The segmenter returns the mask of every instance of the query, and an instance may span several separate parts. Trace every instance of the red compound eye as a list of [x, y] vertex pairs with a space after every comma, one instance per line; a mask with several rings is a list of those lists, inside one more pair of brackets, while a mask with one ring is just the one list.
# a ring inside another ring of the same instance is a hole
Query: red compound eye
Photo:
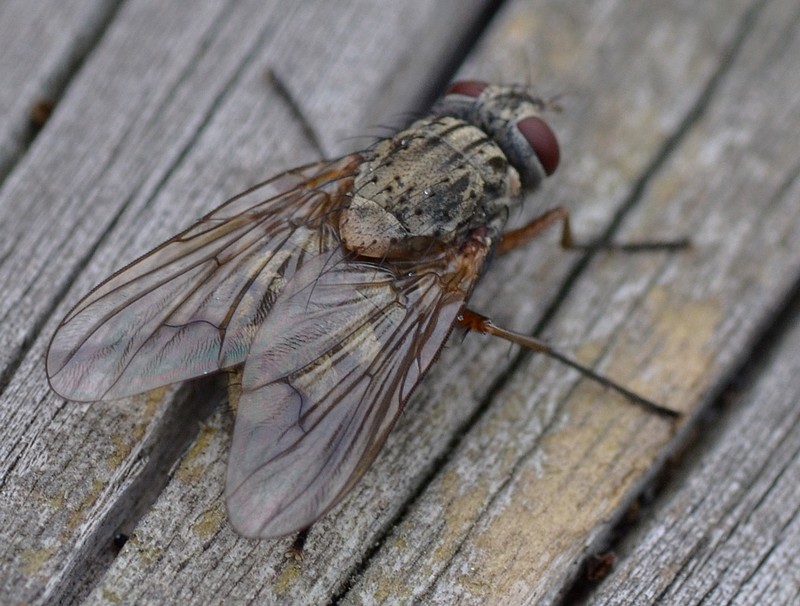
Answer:
[[462, 81], [457, 81], [450, 85], [445, 94], [447, 95], [454, 94], [463, 95], [475, 98], [477, 98], [488, 85], [486, 82], [475, 80], [466, 80]]
[[517, 123], [517, 127], [533, 150], [542, 166], [547, 176], [553, 174], [558, 166], [560, 158], [560, 149], [556, 136], [545, 121], [538, 117], [533, 116], [523, 119]]

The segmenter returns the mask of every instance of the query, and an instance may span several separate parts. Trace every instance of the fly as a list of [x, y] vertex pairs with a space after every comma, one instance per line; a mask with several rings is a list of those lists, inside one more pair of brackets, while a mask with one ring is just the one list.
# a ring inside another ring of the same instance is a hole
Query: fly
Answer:
[[560, 157], [558, 141], [542, 115], [548, 104], [530, 95], [528, 88], [463, 81], [454, 83], [428, 116], [361, 152], [292, 169], [241, 194], [101, 283], [71, 310], [56, 329], [47, 354], [47, 373], [52, 389], [69, 400], [88, 401], [122, 398], [217, 371], [237, 370], [231, 385], [232, 401], [238, 402], [225, 488], [227, 510], [234, 530], [249, 538], [273, 538], [305, 530], [340, 501], [369, 468], [411, 394], [428, 371], [455, 326], [494, 335], [554, 357], [644, 405], [674, 415], [529, 337], [500, 328], [465, 306], [489, 256], [509, 252], [555, 224], [562, 224], [562, 245], [573, 246], [567, 211], [554, 207], [518, 230], [502, 231], [511, 210], [557, 168]]

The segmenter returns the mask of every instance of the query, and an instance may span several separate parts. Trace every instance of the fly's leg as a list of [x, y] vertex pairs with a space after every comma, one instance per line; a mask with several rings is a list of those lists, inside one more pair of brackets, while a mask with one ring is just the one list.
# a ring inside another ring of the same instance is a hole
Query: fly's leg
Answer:
[[686, 248], [691, 244], [687, 238], [668, 241], [654, 241], [618, 244], [600, 241], [596, 242], [582, 243], [575, 242], [571, 231], [569, 211], [563, 207], [556, 207], [535, 218], [529, 223], [517, 229], [511, 230], [503, 234], [496, 247], [496, 254], [502, 255], [527, 243], [552, 226], [560, 222], [562, 226], [561, 245], [563, 249], [578, 250], [617, 250], [629, 252], [661, 250], [674, 250]]
[[609, 378], [602, 375], [559, 352], [547, 344], [533, 337], [514, 332], [497, 326], [487, 317], [465, 308], [458, 318], [459, 324], [465, 329], [477, 332], [496, 336], [536, 352], [542, 353], [561, 362], [603, 385], [616, 391], [634, 403], [646, 409], [671, 418], [679, 417], [680, 413], [658, 404], [639, 395], [617, 383]]
[[275, 70], [268, 68], [264, 74], [268, 84], [272, 86], [277, 93], [286, 103], [296, 121], [301, 127], [304, 135], [308, 141], [315, 149], [318, 153], [320, 158], [324, 158], [328, 156], [325, 151], [320, 139], [317, 135], [315, 130], [301, 109], [301, 105], [297, 102], [295, 97]]
[[498, 255], [504, 254], [527, 243], [558, 222], [562, 222], [562, 229], [561, 246], [567, 250], [574, 247], [570, 224], [569, 213], [564, 207], [556, 207], [537, 217], [525, 226], [503, 233], [498, 243], [495, 250]]
[[[610, 243], [601, 241], [589, 243], [576, 243], [572, 235], [569, 211], [562, 207], [556, 207], [535, 218], [528, 224], [502, 234], [494, 251], [499, 255], [505, 254], [527, 243], [552, 226], [560, 223], [562, 228], [560, 245], [565, 249], [578, 250], [618, 250], [631, 252], [661, 250], [674, 250], [688, 247], [690, 243], [688, 239], [620, 244]], [[598, 373], [561, 353], [545, 343], [533, 337], [498, 327], [489, 318], [465, 308], [457, 321], [465, 329], [496, 336], [536, 352], [542, 353], [561, 362], [603, 385], [615, 390], [631, 401], [647, 409], [668, 417], [678, 417], [680, 413], [653, 402], [631, 391], [607, 377]]]
[[311, 526], [310, 526], [298, 532], [291, 546], [285, 555], [287, 559], [290, 559], [300, 563], [303, 559], [303, 551]]

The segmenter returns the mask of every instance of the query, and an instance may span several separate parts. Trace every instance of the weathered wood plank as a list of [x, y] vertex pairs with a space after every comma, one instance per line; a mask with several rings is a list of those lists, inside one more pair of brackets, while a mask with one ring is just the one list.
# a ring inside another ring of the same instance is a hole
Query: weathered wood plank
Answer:
[[[580, 344], [578, 357], [645, 394], [691, 414], [748, 353], [750, 344], [799, 276], [798, 219], [796, 135], [789, 127], [800, 118], [796, 5], [790, 2], [740, 4], [738, 13], [727, 3], [637, 5], [621, 3], [600, 22], [595, 19], [571, 36], [556, 27], [558, 39], [596, 40], [569, 54], [569, 66], [597, 71], [590, 116], [577, 116], [577, 145], [595, 146], [596, 154], [618, 164], [600, 169], [584, 147], [568, 155], [589, 171], [565, 176], [567, 191], [583, 184], [583, 191], [567, 197], [593, 200], [627, 173], [640, 178], [648, 163], [636, 163], [644, 155], [667, 158], [650, 170], [635, 211], [619, 239], [691, 232], [695, 247], [688, 253], [664, 256], [597, 255], [581, 278], [575, 282], [546, 333], [551, 342]], [[671, 427], [610, 394], [541, 359], [523, 357], [517, 372], [493, 399], [492, 405], [450, 455], [450, 460], [391, 534], [346, 598], [344, 603], [403, 603], [415, 597], [429, 603], [550, 603], [559, 601], [584, 559], [601, 542], [658, 461], [670, 451]], [[559, 3], [552, 14], [522, 5], [498, 28], [497, 39], [510, 39], [506, 32], [540, 23], [573, 25], [582, 22]], [[510, 290], [537, 278], [519, 261], [513, 283], [492, 293], [495, 301], [515, 300]], [[604, 70], [598, 57], [628, 59]], [[625, 573], [640, 577], [650, 573], [632, 562]], [[680, 132], [674, 143], [656, 135]], [[614, 32], [605, 39], [596, 32]]]
[[[103, 30], [107, 21], [113, 14], [118, 3], [107, 0], [45, 0], [33, 3], [23, 0], [10, 0], [0, 5], [0, 39], [3, 44], [0, 56], [0, 181], [5, 176], [28, 144], [37, 125], [32, 123], [32, 112], [39, 103], [42, 111], [52, 108], [79, 62]], [[46, 118], [46, 112], [39, 117]]]
[[[268, 68], [278, 74], [312, 124], [328, 154], [358, 144], [341, 140], [339, 132], [363, 133], [363, 124], [386, 121], [428, 90], [484, 3], [420, 3], [412, 14], [391, 2], [223, 3], [210, 1], [180, 4], [142, 1], [126, 3], [60, 104], [59, 109], [6, 183], [0, 207], [2, 313], [0, 366], [9, 381], [0, 401], [3, 500], [0, 511], [4, 599], [22, 603], [68, 602], [79, 599], [113, 555], [110, 540], [117, 528], [149, 504], [215, 398], [178, 391], [177, 406], [169, 405], [175, 390], [110, 405], [65, 404], [48, 392], [41, 359], [56, 322], [81, 295], [110, 272], [240, 190], [284, 168], [318, 157], [286, 101], [265, 81]], [[320, 120], [324, 108], [336, 113], [336, 120]], [[205, 495], [212, 481], [201, 478]]]
[[[599, 232], [660, 155], [669, 157], [642, 196], [637, 235], [683, 235], [694, 224], [695, 250], [683, 256], [598, 256], [576, 282], [547, 332], [554, 343], [584, 344], [579, 353], [642, 391], [690, 411], [720, 381], [797, 275], [796, 212], [791, 203], [792, 144], [784, 125], [796, 120], [791, 73], [772, 81], [787, 63], [762, 71], [726, 65], [725, 50], [735, 46], [746, 3], [581, 5], [555, 2], [534, 7], [519, 3], [494, 31], [467, 75], [535, 81], [544, 94], [567, 90], [564, 114], [553, 120], [566, 148], [562, 172], [524, 212], [557, 202], [592, 201], [577, 209], [575, 225], [583, 233]], [[342, 590], [351, 573], [367, 566], [346, 601], [402, 601], [418, 596], [440, 601], [553, 599], [568, 586], [575, 563], [604, 531], [668, 447], [668, 428], [609, 394], [544, 361], [512, 358], [503, 344], [471, 336], [450, 348], [412, 403], [375, 467], [351, 496], [313, 531], [302, 567], [282, 560], [287, 541], [255, 543], [236, 538], [226, 525], [221, 496], [230, 421], [224, 411], [214, 416], [89, 601], [327, 600]], [[20, 352], [49, 311], [48, 305], [101, 237], [107, 239], [69, 295], [72, 302], [93, 282], [241, 187], [312, 151], [300, 129], [272, 130], [291, 124], [291, 114], [259, 77], [261, 56], [285, 81], [329, 151], [342, 134], [359, 133], [386, 101], [406, 95], [399, 108], [420, 92], [409, 84], [438, 51], [413, 52], [451, 26], [419, 13], [406, 43], [394, 48], [401, 15], [381, 6], [298, 11], [282, 19], [265, 7], [225, 15], [234, 25], [211, 27], [208, 15], [184, 15], [162, 25], [146, 3], [131, 5], [104, 42], [97, 74], [119, 74], [118, 90], [104, 99], [112, 108], [145, 106], [138, 115], [121, 111], [122, 131], [82, 118], [92, 86], [88, 74], [69, 117], [54, 121], [14, 177], [20, 191], [73, 150], [85, 130], [103, 144], [97, 157], [87, 145], [80, 163], [65, 166], [67, 203], [53, 209], [40, 202], [24, 238], [78, 233], [79, 241], [38, 283], [33, 272], [1, 281], [26, 293], [32, 312], [12, 317], [28, 336], [4, 324], [4, 333]], [[193, 430], [191, 394], [171, 408], [151, 396], [139, 407], [63, 405], [45, 392], [40, 364], [46, 336], [37, 339], [3, 396], [5, 493], [14, 497], [4, 515], [3, 543], [11, 545], [11, 570], [34, 577], [13, 583], [23, 600], [70, 595], [74, 583], [150, 480], [160, 489], [163, 473]], [[551, 254], [551, 241], [498, 261], [476, 296], [476, 305], [509, 326], [529, 330], [560, 295], [557, 286], [574, 267], [574, 257]], [[176, 23], [212, 33], [182, 32], [186, 63], [137, 99], [137, 76], [119, 59], [126, 26], [132, 41], [140, 28], [173, 27]], [[763, 57], [787, 52], [775, 40], [782, 20], [773, 18], [763, 33], [743, 27], [745, 41], [762, 40]], [[728, 82], [742, 68], [740, 87], [702, 99], [706, 85], [719, 70]], [[707, 111], [674, 149], [668, 142], [697, 106]], [[81, 172], [113, 149], [117, 155], [92, 184]], [[66, 208], [93, 217], [40, 230]], [[280, 23], [280, 33], [253, 43], [264, 23]], [[16, 248], [12, 258], [17, 267], [38, 267]], [[185, 434], [167, 434], [184, 413]], [[39, 156], [40, 148], [60, 142], [65, 146]], [[38, 183], [31, 205], [49, 191]], [[746, 45], [736, 57], [760, 57]], [[766, 212], [751, 202], [771, 198]], [[116, 219], [125, 198], [130, 209]], [[65, 247], [61, 236], [51, 250]]]
[[[404, 479], [405, 474], [416, 473], [418, 477], [423, 477], [425, 472], [426, 458], [431, 456], [431, 450], [424, 452], [426, 448], [430, 449], [432, 442], [434, 451], [437, 447], [437, 439], [431, 441], [431, 437], [443, 437], [442, 441], [447, 439], [448, 434], [446, 430], [442, 430], [438, 436], [435, 432], [440, 419], [445, 419], [442, 425], [446, 424], [459, 426], [457, 421], [459, 413], [465, 416], [461, 417], [463, 427], [464, 419], [468, 419], [468, 412], [470, 407], [476, 405], [469, 402], [465, 396], [464, 409], [459, 405], [459, 411], [455, 413], [445, 409], [443, 405], [439, 404], [441, 397], [436, 393], [437, 381], [444, 381], [448, 395], [447, 400], [451, 402], [464, 394], [474, 392], [481, 393], [481, 389], [486, 390], [485, 384], [481, 387], [481, 379], [485, 379], [488, 373], [482, 375], [473, 367], [468, 367], [472, 373], [466, 375], [470, 378], [462, 379], [457, 378], [457, 373], [464, 373], [464, 367], [455, 365], [457, 355], [468, 364], [474, 360], [478, 346], [471, 350], [469, 345], [460, 348], [456, 354], [453, 350], [447, 353], [431, 381], [426, 384], [428, 398], [428, 403], [421, 397], [409, 408], [417, 408], [414, 412], [405, 416], [397, 430], [385, 454], [378, 463], [375, 470], [366, 478], [364, 483], [357, 490], [355, 495], [335, 514], [321, 524], [322, 530], [314, 534], [309, 545], [307, 560], [300, 569], [284, 564], [268, 558], [265, 552], [260, 551], [256, 552], [247, 551], [247, 557], [237, 550], [233, 559], [251, 557], [259, 561], [263, 566], [256, 570], [247, 563], [238, 564], [247, 568], [247, 572], [235, 573], [243, 580], [236, 589], [244, 591], [246, 596], [256, 595], [265, 600], [267, 596], [282, 596], [288, 599], [291, 596], [303, 596], [308, 599], [314, 599], [314, 591], [326, 581], [319, 581], [320, 577], [331, 574], [331, 568], [341, 571], [343, 567], [338, 564], [343, 560], [336, 558], [350, 547], [349, 543], [355, 534], [357, 541], [364, 541], [371, 536], [375, 535], [375, 531], [366, 534], [363, 529], [365, 524], [371, 524], [376, 515], [386, 515], [388, 509], [390, 514], [394, 506], [392, 499], [397, 493], [411, 492], [410, 486], [399, 483], [409, 481]], [[632, 148], [625, 155], [629, 162], [634, 162], [633, 166], [626, 166], [622, 163], [623, 168], [627, 168], [633, 176], [644, 171], [651, 159], [658, 154], [660, 149], [668, 135], [678, 129], [684, 116], [690, 112], [693, 102], [700, 97], [706, 83], [716, 71], [721, 63], [720, 56], [728, 44], [733, 44], [732, 40], [737, 38], [736, 26], [740, 22], [736, 14], [730, 14], [728, 21], [720, 21], [718, 13], [719, 7], [715, 11], [713, 7], [709, 8], [704, 20], [698, 20], [698, 15], [695, 7], [689, 7], [683, 15], [685, 20], [679, 20], [673, 27], [675, 31], [686, 32], [687, 28], [696, 33], [695, 37], [688, 42], [695, 42], [697, 57], [693, 57], [693, 62], [705, 66], [705, 70], [696, 68], [694, 86], [688, 86], [686, 80], [686, 73], [678, 69], [674, 69], [674, 80], [659, 80], [664, 75], [660, 72], [652, 73], [651, 90], [644, 92], [649, 93], [646, 99], [661, 98], [661, 102], [654, 105], [663, 112], [662, 116], [653, 117], [651, 105], [643, 104], [639, 116], [638, 129], [635, 119], [633, 125], [629, 125], [630, 131], [629, 144]], [[582, 523], [586, 524], [591, 520], [597, 526], [590, 528], [588, 535], [582, 535], [578, 532], [572, 535], [566, 534], [566, 539], [556, 543], [567, 555], [559, 560], [554, 567], [556, 571], [552, 577], [551, 586], [554, 593], [562, 590], [571, 569], [571, 563], [570, 556], [580, 555], [584, 547], [584, 542], [587, 538], [591, 539], [592, 533], [601, 534], [604, 527], [605, 520], [603, 513], [613, 516], [620, 506], [628, 500], [634, 486], [643, 475], [653, 458], [657, 456], [664, 444], [664, 437], [657, 434], [646, 439], [641, 442], [631, 443], [630, 433], [641, 433], [640, 426], [648, 423], [632, 411], [627, 403], [620, 403], [620, 406], [606, 405], [611, 407], [606, 415], [616, 415], [614, 420], [601, 414], [598, 422], [602, 428], [621, 426], [621, 432], [610, 436], [612, 438], [623, 442], [623, 448], [633, 449], [627, 453], [627, 459], [623, 458], [621, 463], [617, 460], [621, 449], [618, 445], [612, 444], [613, 448], [606, 448], [605, 452], [601, 450], [606, 458], [601, 462], [606, 466], [600, 470], [608, 468], [610, 460], [618, 463], [618, 468], [610, 480], [612, 494], [600, 493], [599, 503], [589, 504], [594, 508]], [[441, 556], [445, 563], [452, 552], [447, 552], [448, 548], [456, 551], [461, 544], [461, 540], [457, 534], [454, 540], [448, 542], [448, 537], [436, 532], [439, 524], [453, 520], [460, 523], [465, 520], [464, 524], [468, 529], [474, 526], [475, 515], [470, 519], [471, 513], [468, 509], [466, 514], [458, 507], [475, 506], [476, 500], [475, 495], [475, 483], [466, 482], [463, 489], [468, 493], [453, 506], [453, 511], [447, 512], [443, 515], [431, 515], [430, 518], [422, 519], [417, 516], [413, 516], [408, 523], [403, 525], [404, 530], [409, 526], [417, 526], [423, 530], [409, 537], [398, 535], [398, 542], [401, 546], [398, 550], [407, 550], [412, 554], [408, 557], [399, 558], [397, 551], [390, 553], [386, 559], [393, 562], [391, 566], [384, 569], [376, 569], [375, 576], [379, 578], [381, 585], [377, 587], [371, 587], [364, 598], [364, 593], [358, 596], [368, 601], [377, 596], [378, 598], [392, 596], [402, 602], [403, 596], [408, 597], [408, 593], [404, 591], [402, 574], [407, 571], [418, 572], [424, 583], [430, 583], [432, 578], [436, 578], [437, 570], [434, 566], [419, 565], [420, 562], [426, 562], [425, 557], [434, 557]], [[130, 573], [132, 567], [138, 569], [145, 568], [139, 562], [148, 554], [147, 550], [154, 545], [161, 545], [158, 538], [159, 531], [167, 521], [158, 514], [159, 511], [174, 514], [170, 506], [182, 495], [191, 490], [191, 486], [174, 483], [168, 488], [163, 500], [156, 505], [156, 512], [154, 517], [147, 519], [137, 532], [136, 540], [142, 542], [131, 546], [131, 550], [124, 554], [121, 561], [125, 563], [125, 567], [113, 571], [106, 580], [103, 586], [103, 591], [110, 591], [122, 584], [126, 586], [125, 575]], [[208, 571], [206, 577], [208, 581], [208, 591], [219, 591], [224, 585], [224, 577], [232, 572], [228, 569], [216, 573], [212, 568], [218, 563], [225, 553], [229, 553], [227, 538], [221, 534], [215, 536], [209, 542], [201, 545], [205, 550], [196, 557], [198, 550], [186, 549], [186, 544], [182, 542], [180, 550], [171, 550], [169, 555], [164, 556], [170, 565], [166, 572], [168, 576], [178, 572], [176, 586], [186, 591], [189, 584], [187, 575], [183, 572], [196, 564]], [[524, 443], [520, 449], [518, 442], [520, 438], [518, 433], [526, 437], [526, 430], [535, 429], [536, 425], [546, 425], [555, 413], [551, 409], [540, 412], [544, 418], [539, 418], [531, 410], [527, 402], [517, 405], [516, 415], [508, 414], [509, 419], [502, 427], [498, 427], [499, 423], [485, 422], [489, 427], [486, 432], [485, 437], [471, 452], [480, 452], [481, 458], [485, 458], [485, 454], [492, 451], [492, 444], [508, 444], [512, 454], [507, 454], [508, 458], [512, 457], [514, 448], [523, 452], [530, 446]], [[609, 298], [614, 303], [624, 306], [617, 310], [616, 317], [617, 321], [628, 312], [631, 307], [635, 307], [635, 297], [640, 296], [646, 291], [653, 279], [652, 276], [660, 271], [663, 258], [658, 258], [655, 265], [649, 259], [625, 259], [623, 268], [619, 270], [614, 278], [609, 280], [612, 290], [618, 289], [621, 279], [629, 280], [630, 275], [637, 275], [642, 272], [643, 278], [636, 288], [628, 288], [624, 298]], [[520, 582], [520, 576], [501, 578], [493, 577], [490, 582], [478, 583], [473, 588], [493, 590], [497, 587], [502, 595], [509, 596], [502, 593], [508, 587], [507, 583]], [[510, 533], [516, 533], [524, 539], [529, 539], [536, 527], [532, 525], [527, 529], [519, 517], [515, 517], [506, 527]], [[643, 78], [641, 70], [651, 69], [660, 57], [651, 52], [649, 56], [649, 62], [645, 61], [638, 72], [632, 70], [630, 74], [624, 74], [629, 80], [638, 84], [643, 80], [647, 83], [647, 78]], [[451, 578], [447, 578], [440, 586], [444, 601], [451, 598], [454, 594], [449, 592], [456, 592], [464, 588]], [[470, 458], [461, 458], [462, 450], [453, 455], [455, 461], [461, 461], [465, 469], [459, 468], [459, 472], [463, 471], [464, 478], [469, 474], [469, 469], [474, 470], [479, 459], [477, 455]], [[591, 62], [591, 58], [599, 54], [596, 47], [586, 50], [582, 57], [587, 59], [587, 65], [580, 66], [588, 73], [596, 73], [589, 70], [598, 69], [598, 65]], [[495, 544], [487, 541], [490, 547], [495, 546], [490, 554], [498, 555], [508, 543], [508, 533], [499, 533]], [[598, 120], [593, 116], [586, 118], [584, 127], [579, 122], [575, 127], [577, 131], [583, 128], [583, 132], [591, 133], [590, 127], [594, 120], [602, 126], [612, 124], [618, 124], [618, 122]], [[708, 334], [697, 328], [707, 328], [712, 324], [702, 313], [699, 317], [695, 316], [696, 325], [692, 325], [692, 330], [697, 332], [700, 336]], [[626, 180], [620, 176], [619, 172], [625, 173], [620, 167], [616, 165], [619, 191], [617, 193], [617, 201], [624, 196]], [[197, 519], [199, 529], [199, 522], [212, 523], [211, 528], [216, 529], [221, 517], [217, 509], [217, 516], [211, 515]], [[623, 91], [627, 89], [617, 81], [607, 77], [609, 81], [608, 90], [602, 90], [612, 96], [614, 91]], [[593, 178], [593, 183], [585, 185], [587, 192], [597, 187], [597, 181], [603, 182], [596, 173], [592, 175], [584, 175], [580, 176], [590, 182]], [[210, 477], [222, 478], [222, 465], [210, 465], [205, 469], [210, 472]], [[586, 420], [578, 429], [583, 429], [591, 439], [598, 434], [598, 430], [586, 424], [591, 422]], [[491, 355], [485, 354], [484, 362], [489, 360], [494, 361], [501, 360], [505, 352], [505, 348], [501, 346], [496, 346], [495, 359], [491, 360]], [[650, 126], [657, 124], [659, 117], [667, 124], [661, 132], [651, 129], [642, 128], [642, 124]], [[674, 316], [671, 323], [667, 323], [663, 329], [657, 336], [664, 338], [664, 333], [669, 332], [666, 327], [672, 327], [681, 318], [679, 314]], [[420, 537], [425, 537], [431, 535], [436, 536], [436, 546], [443, 546], [444, 551], [435, 549], [431, 542], [420, 541]], [[449, 483], [447, 476], [440, 482], [455, 491], [459, 488], [458, 483], [453, 481], [451, 475]], [[653, 22], [658, 24], [658, 27], [664, 27], [664, 14], [654, 13]], [[595, 482], [597, 481], [598, 467], [593, 467], [584, 473]], [[608, 260], [599, 259], [600, 263], [608, 267], [620, 262], [619, 257]], [[640, 33], [638, 39], [641, 45], [651, 42], [651, 37], [646, 33]], [[592, 295], [585, 300], [587, 304], [595, 304], [604, 297], [598, 295]], [[392, 481], [389, 486], [380, 486], [382, 479], [387, 477], [400, 478], [398, 482]], [[679, 50], [672, 48], [676, 55], [684, 60], [687, 55], [693, 56], [684, 49]], [[498, 489], [487, 490], [489, 502], [493, 497], [501, 501], [503, 496], [497, 497]], [[678, 364], [677, 368], [681, 367], [673, 358], [677, 356], [668, 349], [664, 352], [672, 364]], [[558, 482], [562, 482], [563, 487], [564, 476], [569, 474], [563, 472], [555, 475], [554, 485], [558, 486]], [[718, 371], [723, 372], [726, 367], [726, 359], [722, 356], [715, 362], [719, 362]], [[526, 389], [526, 396], [533, 392], [532, 400], [541, 398], [541, 391]], [[685, 363], [691, 367], [697, 360], [697, 354], [693, 357], [685, 356]], [[191, 470], [196, 475], [201, 467], [193, 457]], [[600, 332], [605, 331], [611, 334], [617, 327], [612, 324], [601, 328]], [[550, 401], [552, 408], [557, 407], [559, 395], [557, 391]], [[662, 207], [672, 203], [669, 196], [664, 196], [659, 202]], [[609, 23], [620, 23], [619, 14], [614, 14], [609, 17]], [[742, 340], [738, 345], [740, 353], [747, 336], [747, 331], [740, 334]], [[611, 113], [614, 107], [609, 98], [605, 107], [606, 112]], [[493, 419], [502, 418], [504, 413], [509, 413], [508, 409], [501, 409]], [[626, 459], [634, 462], [634, 469], [625, 468], [624, 463]], [[695, 262], [697, 253], [693, 253], [688, 257], [691, 261], [683, 261], [690, 265]], [[539, 554], [539, 558], [546, 559], [550, 553], [545, 548]], [[498, 473], [501, 489], [507, 476], [502, 473]], [[643, 56], [634, 52], [625, 53], [617, 51], [621, 56]], [[596, 311], [595, 315], [585, 314], [589, 320], [597, 324]], [[206, 506], [210, 507], [212, 503], [216, 502], [216, 495], [210, 497]], [[525, 566], [530, 560], [525, 557], [516, 558]], [[641, 328], [645, 329], [652, 326], [652, 322], [642, 322]], [[684, 339], [686, 333], [691, 331], [677, 332], [677, 338]], [[413, 548], [421, 544], [426, 545], [420, 551], [425, 552], [421, 554]], [[711, 50], [716, 52], [709, 52], [709, 40], [717, 40], [716, 46], [711, 45]], [[676, 37], [664, 36], [663, 39], [672, 43]], [[514, 282], [509, 284], [509, 288], [517, 288], [518, 277]], [[625, 6], [626, 10], [620, 9], [620, 14], [630, 13], [630, 8]], [[637, 456], [636, 447], [645, 452], [641, 457]], [[532, 485], [534, 491], [539, 489], [538, 481], [542, 479], [537, 477], [537, 484]], [[559, 503], [557, 497], [553, 497], [552, 503], [554, 507]], [[498, 572], [500, 576], [509, 569], [506, 567]], [[605, 141], [611, 139], [610, 133], [606, 131]], [[621, 424], [619, 420], [627, 417], [627, 424]], [[342, 537], [337, 534], [346, 531], [349, 536]], [[509, 293], [507, 299], [514, 301], [513, 293]], [[699, 373], [706, 368], [701, 366], [694, 371]], [[682, 173], [692, 173], [688, 168], [684, 167]], [[566, 469], [570, 472], [574, 472], [574, 464]], [[535, 547], [542, 547], [542, 543], [532, 542]], [[553, 388], [552, 382], [547, 382], [547, 389]], [[599, 70], [598, 76], [608, 77], [603, 72]], [[379, 504], [376, 508], [374, 503], [377, 494]], [[708, 381], [713, 382], [713, 373], [708, 376]], [[481, 505], [479, 501], [476, 508], [480, 514]], [[686, 388], [699, 389], [696, 385], [690, 385]], [[668, 217], [672, 211], [669, 206], [666, 211]], [[453, 362], [453, 366], [448, 369], [446, 363]], [[664, 431], [655, 426], [653, 432]], [[567, 516], [562, 516], [560, 522], [571, 522], [563, 518]], [[541, 377], [541, 373], [531, 375], [535, 378]], [[536, 454], [531, 454], [530, 458], [536, 461]], [[528, 421], [528, 425], [524, 425], [519, 419]], [[509, 466], [505, 465], [504, 470], [507, 475]], [[522, 527], [527, 531], [523, 534], [519, 532]], [[441, 514], [441, 507], [433, 513]], [[595, 134], [598, 139], [603, 140], [603, 136]], [[533, 432], [533, 438], [528, 438], [534, 442], [536, 434]], [[683, 107], [682, 111], [676, 110], [676, 106]], [[621, 28], [625, 31], [631, 31], [632, 28]], [[684, 198], [684, 204], [689, 204], [689, 200]], [[680, 227], [681, 223], [675, 223], [676, 229]], [[585, 481], [584, 475], [580, 475], [581, 481]], [[397, 581], [400, 576], [400, 584], [392, 584]], [[430, 586], [423, 586], [423, 591], [427, 590]], [[167, 534], [173, 534], [174, 530], [170, 529]], [[648, 212], [655, 215], [656, 211], [650, 210]], [[208, 457], [208, 460], [217, 461], [212, 457]], [[632, 271], [631, 267], [637, 267], [636, 271]], [[460, 570], [470, 570], [466, 566]], [[458, 579], [466, 583], [470, 580]], [[486, 598], [486, 595], [480, 595], [479, 598]], [[503, 457], [497, 457], [503, 463]], [[178, 595], [173, 592], [166, 595]], [[487, 281], [492, 282], [491, 275]], [[540, 503], [538, 507], [547, 506]], [[670, 93], [674, 96], [666, 98]], [[647, 273], [648, 265], [651, 273]], [[515, 268], [519, 274], [519, 266]], [[390, 542], [390, 546], [394, 546], [394, 542]], [[435, 387], [429, 387], [432, 382]], [[650, 231], [645, 233], [653, 233], [652, 228]], [[446, 379], [439, 379], [442, 375]], [[539, 515], [540, 519], [547, 519]], [[460, 527], [456, 531], [463, 531]], [[730, 356], [735, 354], [724, 353]], [[207, 532], [209, 527], [204, 526]], [[184, 536], [189, 533], [180, 533]], [[426, 406], [424, 410], [419, 407]], [[733, 358], [728, 358], [728, 363]], [[563, 526], [558, 529], [563, 531]], [[497, 567], [492, 572], [497, 572]], [[718, 29], [714, 29], [714, 23]], [[669, 72], [669, 68], [663, 70]], [[558, 569], [558, 563], [562, 565]], [[576, 60], [577, 65], [581, 62]], [[613, 143], [620, 145], [617, 141]], [[694, 29], [689, 28], [690, 24]], [[585, 313], [585, 309], [580, 312]], [[564, 389], [569, 389], [568, 385]], [[527, 516], [523, 519], [527, 521]], [[481, 567], [476, 567], [479, 571]], [[226, 532], [223, 528], [222, 533]], [[521, 299], [517, 297], [517, 301]], [[191, 560], [191, 564], [187, 563]]]
[[[625, 540], [617, 569], [590, 600], [591, 604], [710, 603], [762, 604], [796, 604], [800, 598], [797, 556], [800, 551], [800, 470], [798, 466], [799, 438], [798, 323], [796, 297], [789, 318], [779, 318], [767, 356], [763, 348], [755, 350], [748, 369], [749, 385], [740, 384], [722, 397], [724, 403], [711, 422], [703, 425], [699, 448], [689, 454], [642, 529]], [[720, 94], [736, 100], [738, 107], [712, 109], [692, 141], [710, 164], [729, 167], [702, 196], [720, 206], [744, 198], [734, 224], [718, 233], [717, 239], [726, 249], [725, 259], [731, 269], [712, 279], [716, 282], [734, 271], [742, 277], [725, 286], [732, 296], [744, 295], [725, 320], [725, 332], [735, 335], [753, 321], [745, 310], [753, 290], [768, 289], [774, 281], [797, 281], [796, 264], [784, 265], [798, 253], [796, 214], [800, 192], [795, 139], [787, 125], [796, 124], [800, 116], [796, 92], [800, 83], [795, 67], [800, 56], [800, 42], [796, 34], [800, 14], [791, 2], [769, 2], [757, 19], [754, 33], [742, 54], [742, 68], [733, 70]], [[742, 171], [748, 176], [725, 183], [728, 172]]]
[[618, 550], [619, 566], [588, 602], [592, 604], [753, 604], [788, 605], [800, 602], [800, 568], [797, 561], [800, 550], [800, 378], [800, 324], [796, 299], [791, 325], [768, 356], [755, 361], [757, 380], [745, 389], [743, 385], [725, 395], [719, 417], [703, 427], [705, 433], [699, 452], [693, 453], [681, 468], [674, 470], [673, 488], [650, 514], [643, 528], [625, 541], [629, 549]]

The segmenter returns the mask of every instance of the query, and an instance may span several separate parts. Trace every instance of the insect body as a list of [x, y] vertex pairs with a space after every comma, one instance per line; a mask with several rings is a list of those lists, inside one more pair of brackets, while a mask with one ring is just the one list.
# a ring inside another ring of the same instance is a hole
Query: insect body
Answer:
[[563, 220], [567, 239], [566, 213], [556, 208], [520, 230], [501, 234], [510, 208], [557, 168], [559, 153], [555, 136], [539, 114], [545, 106], [522, 87], [459, 81], [434, 108], [431, 116], [362, 152], [289, 171], [230, 200], [191, 227], [102, 282], [63, 319], [50, 343], [46, 368], [52, 388], [64, 397], [81, 401], [119, 398], [216, 371], [241, 367], [241, 389], [226, 482], [226, 503], [233, 528], [247, 537], [277, 537], [305, 529], [337, 503], [367, 470], [412, 392], [458, 323], [531, 345], [464, 308], [490, 251], [512, 249], [554, 222]]

